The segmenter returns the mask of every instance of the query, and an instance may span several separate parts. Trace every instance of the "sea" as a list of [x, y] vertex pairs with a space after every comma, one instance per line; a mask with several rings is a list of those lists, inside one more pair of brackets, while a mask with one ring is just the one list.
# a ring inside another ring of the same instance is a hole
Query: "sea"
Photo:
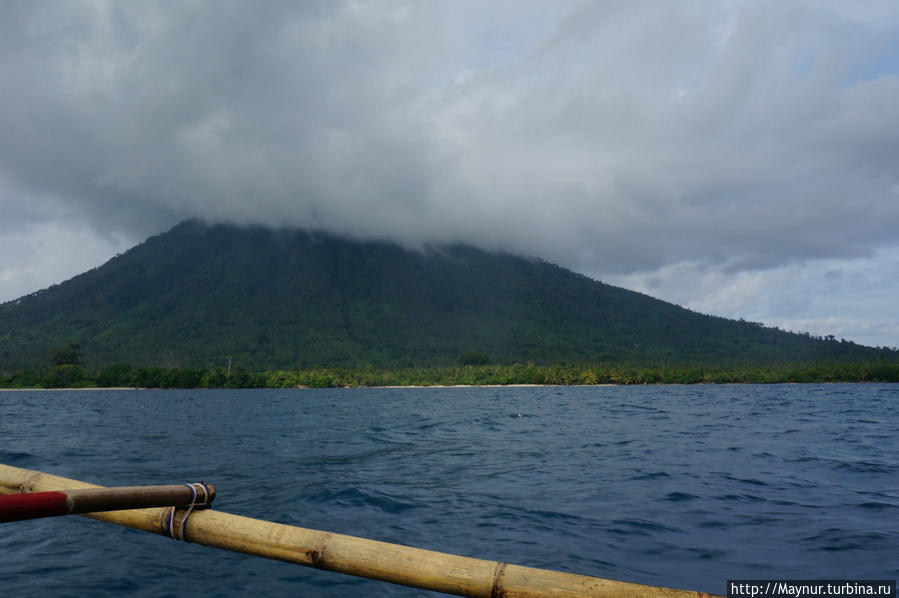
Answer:
[[[208, 482], [218, 488], [214, 508], [239, 515], [485, 559], [646, 584], [726, 594], [728, 579], [896, 579], [899, 575], [899, 384], [829, 384], [825, 385], [750, 385], [202, 390], [0, 391], [0, 463], [108, 486]], [[436, 593], [200, 546], [76, 516], [0, 524], [0, 579], [7, 594], [48, 596], [432, 596]]]

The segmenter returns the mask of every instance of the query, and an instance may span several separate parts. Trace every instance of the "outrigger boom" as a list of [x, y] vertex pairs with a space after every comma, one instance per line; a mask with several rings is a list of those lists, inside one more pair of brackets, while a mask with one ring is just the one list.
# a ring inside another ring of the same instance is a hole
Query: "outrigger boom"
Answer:
[[[159, 534], [170, 535], [173, 525], [181, 526], [184, 534], [181, 538], [195, 543], [357, 576], [456, 595], [490, 598], [501, 597], [522, 597], [683, 598], [707, 598], [714, 596], [706, 593], [644, 585], [478, 559], [248, 518], [210, 509], [193, 511], [194, 500], [178, 513], [172, 508], [150, 508], [84, 513], [87, 517]], [[17, 494], [98, 488], [103, 487], [45, 473], [0, 464], [0, 494]]]
[[0, 495], [0, 523], [36, 518], [142, 508], [162, 507], [207, 508], [215, 497], [214, 486], [200, 482], [191, 484], [102, 488], [71, 489], [56, 491]]

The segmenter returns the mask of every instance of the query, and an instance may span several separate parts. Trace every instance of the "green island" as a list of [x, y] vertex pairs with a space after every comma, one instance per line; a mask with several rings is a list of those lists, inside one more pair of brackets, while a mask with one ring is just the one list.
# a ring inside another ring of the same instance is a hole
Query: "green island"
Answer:
[[899, 382], [899, 348], [864, 346], [831, 334], [820, 336], [700, 313], [581, 275], [539, 259], [493, 253], [460, 245], [414, 250], [383, 242], [347, 240], [319, 232], [216, 225], [187, 221], [68, 281], [0, 305], [0, 388], [78, 388], [101, 387], [177, 388], [444, 386], [540, 384], [555, 385], [841, 382]]

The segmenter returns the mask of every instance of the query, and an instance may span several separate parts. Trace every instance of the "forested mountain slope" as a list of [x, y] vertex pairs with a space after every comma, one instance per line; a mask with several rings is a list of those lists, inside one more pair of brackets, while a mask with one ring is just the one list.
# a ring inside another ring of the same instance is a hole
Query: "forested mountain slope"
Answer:
[[296, 366], [435, 365], [456, 362], [462, 353], [478, 350], [497, 362], [606, 361], [754, 363], [840, 359], [859, 360], [876, 358], [881, 351], [847, 342], [825, 341], [744, 322], [702, 315], [638, 293], [600, 283], [543, 261], [489, 253], [461, 245], [417, 253], [388, 243], [349, 241], [314, 232], [208, 225], [189, 220], [90, 271], [61, 284], [0, 306], [0, 369], [43, 364], [51, 348], [80, 341], [87, 363], [100, 366], [122, 361], [136, 365], [222, 366], [229, 358], [249, 369], [291, 368]]

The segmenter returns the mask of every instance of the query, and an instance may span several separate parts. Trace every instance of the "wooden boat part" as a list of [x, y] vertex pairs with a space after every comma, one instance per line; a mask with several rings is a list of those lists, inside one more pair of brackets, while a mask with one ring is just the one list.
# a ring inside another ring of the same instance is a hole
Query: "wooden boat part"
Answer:
[[201, 508], [208, 507], [215, 495], [215, 489], [211, 484], [190, 484], [105, 488], [88, 488], [18, 494], [0, 495], [0, 522], [6, 522], [43, 517], [129, 509], [171, 506]]
[[[638, 598], [708, 598], [710, 594], [645, 585], [535, 568], [444, 553], [345, 535], [285, 525], [207, 509], [192, 513], [186, 524], [186, 541], [337, 572], [457, 595], [489, 598], [564, 597]], [[98, 487], [80, 481], [0, 464], [0, 494]], [[88, 517], [163, 535], [171, 509], [151, 508], [84, 514]]]

